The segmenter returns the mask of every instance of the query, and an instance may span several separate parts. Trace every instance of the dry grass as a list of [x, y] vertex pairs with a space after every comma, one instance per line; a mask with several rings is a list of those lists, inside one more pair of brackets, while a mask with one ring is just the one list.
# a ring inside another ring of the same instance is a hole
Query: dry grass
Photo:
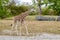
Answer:
[[[29, 21], [26, 21], [26, 24], [28, 24], [28, 29], [29, 33], [45, 33], [43, 32], [49, 33], [60, 34], [60, 22], [54, 21], [35, 21], [37, 20], [32, 21], [31, 19], [31, 22], [28, 17], [27, 20], [29, 20]], [[9, 29], [7, 30], [11, 30], [11, 28], [10, 24], [13, 23], [13, 20], [0, 20], [0, 32], [2, 32], [2, 30]], [[26, 33], [25, 32], [25, 30], [23, 26], [22, 28], [22, 32]], [[33, 19], [35, 18], [31, 18]]]

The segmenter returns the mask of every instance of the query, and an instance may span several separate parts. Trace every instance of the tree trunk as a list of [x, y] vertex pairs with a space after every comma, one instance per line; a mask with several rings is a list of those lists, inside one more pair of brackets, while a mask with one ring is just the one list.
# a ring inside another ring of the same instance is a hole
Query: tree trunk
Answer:
[[41, 4], [40, 7], [39, 5], [40, 15], [42, 15], [42, 13]]
[[38, 0], [38, 4], [40, 15], [42, 15], [41, 3], [41, 0]]

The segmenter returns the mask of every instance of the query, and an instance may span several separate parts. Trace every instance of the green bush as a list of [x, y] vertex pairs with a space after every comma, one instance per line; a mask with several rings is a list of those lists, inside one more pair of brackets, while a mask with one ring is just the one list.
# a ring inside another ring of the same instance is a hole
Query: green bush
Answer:
[[22, 6], [12, 6], [11, 5], [7, 6], [8, 8], [11, 12], [12, 16], [18, 15], [19, 14], [28, 10], [28, 6], [20, 5]]
[[38, 13], [36, 12], [32, 12], [28, 15], [38, 15]]
[[9, 16], [9, 14], [8, 10], [4, 7], [2, 6], [0, 9], [0, 17], [1, 19], [5, 18]]
[[50, 9], [45, 8], [43, 9], [42, 10], [42, 15], [48, 15], [48, 10]]
[[43, 8], [45, 9], [42, 9], [42, 15], [56, 15], [57, 14], [55, 10], [47, 8]]

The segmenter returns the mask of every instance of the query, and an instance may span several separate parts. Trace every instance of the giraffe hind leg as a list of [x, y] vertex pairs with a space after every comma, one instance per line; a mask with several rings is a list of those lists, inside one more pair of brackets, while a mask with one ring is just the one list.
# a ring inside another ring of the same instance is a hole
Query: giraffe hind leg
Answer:
[[19, 35], [18, 31], [18, 27], [19, 21], [17, 21], [15, 28], [17, 35]]
[[14, 25], [12, 24], [11, 24], [12, 27], [11, 30], [10, 34], [11, 36], [13, 31], [15, 24]]
[[21, 34], [22, 29], [22, 27], [21, 29], [22, 25], [20, 21], [20, 37], [22, 33]]

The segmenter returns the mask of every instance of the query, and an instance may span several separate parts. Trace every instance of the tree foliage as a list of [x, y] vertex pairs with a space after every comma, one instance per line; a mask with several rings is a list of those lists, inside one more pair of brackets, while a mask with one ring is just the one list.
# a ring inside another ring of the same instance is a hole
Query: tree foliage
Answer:
[[6, 7], [4, 6], [10, 1], [8, 0], [0, 0], [0, 18], [4, 18], [7, 17], [9, 13], [8, 12]]
[[50, 5], [49, 4], [49, 8], [50, 8], [56, 11], [57, 12], [56, 15], [60, 15], [60, 0], [48, 0]]
[[12, 16], [14, 16], [22, 13], [23, 12], [27, 11], [28, 10], [28, 6], [20, 5], [22, 6], [7, 6], [10, 11]]
[[[42, 5], [45, 5], [46, 8], [48, 6], [49, 11], [50, 9], [54, 10], [55, 14], [53, 15], [60, 15], [60, 0], [35, 0], [39, 3], [37, 5], [39, 6], [40, 12], [40, 14], [43, 10], [41, 8]], [[47, 9], [46, 11], [48, 11]], [[52, 13], [51, 12], [51, 14], [52, 14]]]
[[[35, 9], [38, 9], [39, 10], [39, 14], [42, 14], [42, 9], [41, 9], [41, 0], [33, 0], [32, 2], [33, 2], [33, 4]], [[38, 9], [39, 8], [39, 9]]]
[[[11, 1], [11, 2], [7, 0], [1, 0], [0, 3], [1, 4], [0, 7], [0, 18], [2, 19], [8, 17], [17, 15], [28, 10], [28, 6], [20, 5], [22, 6], [16, 6], [16, 4], [14, 0]], [[4, 2], [6, 3], [3, 3]]]
[[[32, 3], [33, 1], [34, 8], [35, 8], [39, 7], [39, 11], [41, 15], [42, 14], [42, 10], [43, 11], [41, 6], [44, 5], [48, 6], [46, 5], [49, 3], [48, 0], [33, 0]], [[36, 2], [37, 2], [37, 3], [36, 4]], [[37, 6], [36, 7], [36, 5], [37, 5]]]
[[[60, 0], [32, 0], [33, 4], [33, 7], [41, 13], [39, 14], [46, 15], [52, 15], [50, 14], [55, 15], [60, 15]], [[28, 7], [32, 7], [30, 6], [24, 6], [26, 5], [16, 6], [16, 4], [14, 0], [11, 1], [11, 2], [8, 0], [0, 0], [0, 18], [5, 18], [10, 16], [14, 16], [26, 11], [30, 8]], [[46, 9], [42, 9], [42, 5], [46, 5], [45, 8]], [[33, 12], [32, 11], [31, 16], [32, 14], [35, 15], [34, 13], [38, 13], [37, 12]], [[48, 8], [47, 9], [47, 7], [48, 7]], [[39, 8], [39, 9], [38, 10], [38, 8]]]

